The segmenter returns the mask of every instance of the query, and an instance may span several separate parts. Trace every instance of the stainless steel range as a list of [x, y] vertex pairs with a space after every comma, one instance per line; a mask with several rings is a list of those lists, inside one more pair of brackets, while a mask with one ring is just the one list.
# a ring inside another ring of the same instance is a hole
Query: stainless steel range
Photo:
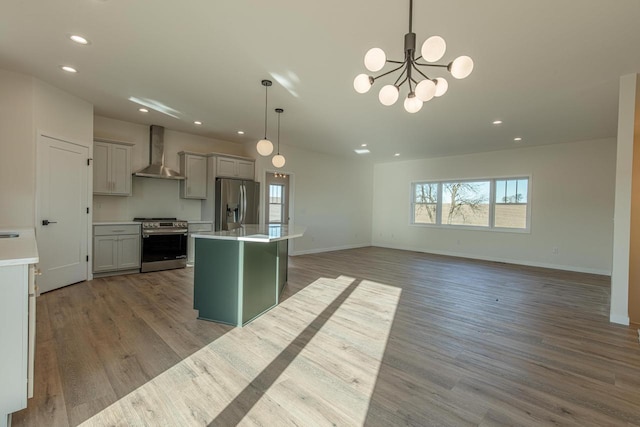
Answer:
[[147, 272], [186, 267], [188, 235], [188, 222], [174, 218], [134, 218], [134, 221], [141, 221], [142, 245], [142, 255], [141, 272]]

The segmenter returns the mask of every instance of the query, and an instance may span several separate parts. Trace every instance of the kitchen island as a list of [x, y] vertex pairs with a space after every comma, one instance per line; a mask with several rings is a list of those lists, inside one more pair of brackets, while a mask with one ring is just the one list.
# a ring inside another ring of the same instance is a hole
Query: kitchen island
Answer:
[[301, 227], [281, 225], [260, 226], [256, 225], [244, 225], [236, 230], [195, 233], [195, 261], [194, 284], [194, 309], [200, 311], [197, 318], [239, 326], [243, 326], [278, 304], [281, 291], [287, 280], [288, 256], [288, 240], [303, 236], [305, 229]]

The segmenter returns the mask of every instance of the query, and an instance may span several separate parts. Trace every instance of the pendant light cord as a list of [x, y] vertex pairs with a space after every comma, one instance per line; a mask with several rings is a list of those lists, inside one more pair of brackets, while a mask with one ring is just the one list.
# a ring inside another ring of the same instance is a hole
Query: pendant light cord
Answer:
[[265, 132], [264, 138], [266, 141], [267, 137], [267, 118], [268, 98], [268, 87], [269, 86], [265, 85], [265, 126], [264, 124]]
[[278, 140], [277, 153], [279, 156], [279, 149], [280, 131], [280, 117], [281, 113], [278, 113], [278, 131], [277, 136]]

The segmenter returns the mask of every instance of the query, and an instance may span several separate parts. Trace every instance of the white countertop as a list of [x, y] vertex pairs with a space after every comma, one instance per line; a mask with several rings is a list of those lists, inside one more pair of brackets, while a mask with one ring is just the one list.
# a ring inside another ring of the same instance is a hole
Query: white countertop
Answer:
[[190, 224], [212, 224], [213, 222], [214, 221], [198, 220], [188, 220], [187, 222]]
[[34, 229], [30, 228], [4, 228], [0, 228], [0, 233], [17, 233], [20, 237], [12, 238], [0, 238], [0, 267], [7, 266], [29, 264], [34, 264], [39, 262], [39, 258]]
[[142, 223], [139, 221], [106, 221], [102, 222], [93, 222], [93, 225], [139, 225]]
[[302, 237], [307, 228], [303, 227], [290, 225], [262, 226], [255, 224], [247, 224], [238, 229], [227, 231], [199, 232], [193, 234], [193, 237], [198, 238], [255, 242], [261, 242], [265, 243]]

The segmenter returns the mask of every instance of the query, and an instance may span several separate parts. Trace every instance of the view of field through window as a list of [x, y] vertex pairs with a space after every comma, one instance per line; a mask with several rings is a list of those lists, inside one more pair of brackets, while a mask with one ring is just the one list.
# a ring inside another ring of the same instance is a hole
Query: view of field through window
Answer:
[[[413, 224], [433, 224], [456, 225], [519, 229], [527, 229], [528, 195], [528, 178], [516, 178], [512, 179], [417, 183], [413, 184]], [[491, 196], [493, 180], [495, 182], [493, 191], [495, 195]], [[493, 224], [490, 216], [493, 207]]]

